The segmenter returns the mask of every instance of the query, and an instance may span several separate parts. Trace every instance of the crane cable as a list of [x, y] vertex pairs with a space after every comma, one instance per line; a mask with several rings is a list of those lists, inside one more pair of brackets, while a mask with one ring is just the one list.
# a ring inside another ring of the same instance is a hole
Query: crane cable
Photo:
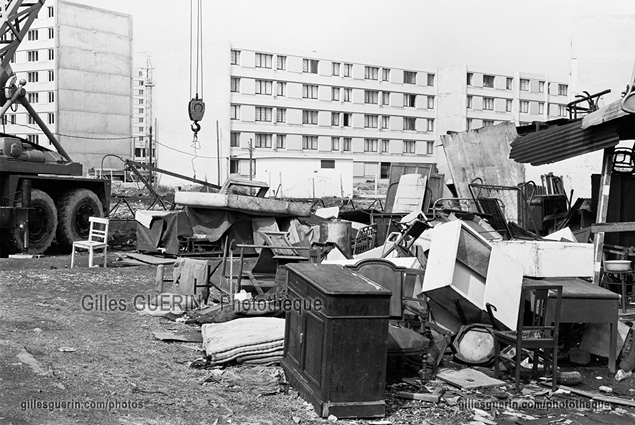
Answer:
[[[189, 116], [192, 121], [191, 128], [193, 132], [193, 142], [191, 146], [194, 150], [194, 155], [192, 159], [192, 167], [195, 179], [196, 173], [194, 162], [197, 156], [197, 150], [201, 148], [198, 139], [198, 133], [201, 129], [199, 122], [203, 118], [205, 110], [205, 105], [203, 101], [203, 69], [202, 46], [202, 0], [194, 0], [190, 0], [190, 96], [193, 96], [188, 105]], [[194, 3], [196, 1], [196, 18]]]

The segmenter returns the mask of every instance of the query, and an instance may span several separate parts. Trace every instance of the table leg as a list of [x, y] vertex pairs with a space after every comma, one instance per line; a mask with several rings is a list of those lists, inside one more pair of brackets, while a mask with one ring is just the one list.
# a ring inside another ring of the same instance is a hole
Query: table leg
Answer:
[[617, 334], [617, 309], [616, 311], [615, 319], [610, 323], [610, 334], [609, 357], [609, 371], [614, 374], [616, 370], [616, 356]]

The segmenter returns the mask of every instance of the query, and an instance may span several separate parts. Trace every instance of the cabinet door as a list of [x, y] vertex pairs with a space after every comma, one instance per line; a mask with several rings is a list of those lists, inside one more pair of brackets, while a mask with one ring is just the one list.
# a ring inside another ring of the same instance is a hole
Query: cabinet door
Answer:
[[322, 318], [310, 311], [306, 311], [304, 316], [305, 320], [304, 351], [304, 364], [303, 362], [304, 375], [310, 380], [319, 388], [321, 387], [323, 361], [325, 322]]
[[287, 334], [286, 357], [295, 366], [297, 370], [301, 370], [301, 362], [303, 335], [302, 316], [294, 309], [290, 309], [286, 312], [287, 316], [286, 329]]

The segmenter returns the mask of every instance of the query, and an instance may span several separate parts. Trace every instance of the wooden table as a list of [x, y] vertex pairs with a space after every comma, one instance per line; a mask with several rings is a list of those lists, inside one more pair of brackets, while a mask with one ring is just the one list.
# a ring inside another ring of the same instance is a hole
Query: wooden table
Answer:
[[[560, 316], [560, 323], [608, 323], [610, 335], [609, 358], [609, 370], [615, 373], [616, 359], [617, 331], [619, 295], [606, 289], [577, 278], [552, 278], [534, 279], [524, 278], [523, 283], [531, 284], [558, 285], [563, 285], [562, 308]], [[547, 310], [547, 321], [555, 312]], [[549, 304], [553, 306], [554, 302]]]

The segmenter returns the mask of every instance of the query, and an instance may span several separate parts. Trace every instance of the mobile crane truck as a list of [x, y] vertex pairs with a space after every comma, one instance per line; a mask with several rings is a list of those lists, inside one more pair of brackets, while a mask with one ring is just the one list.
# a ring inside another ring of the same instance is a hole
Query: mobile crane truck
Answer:
[[0, 257], [17, 252], [27, 252], [31, 254], [40, 254], [47, 250], [55, 241], [62, 250], [69, 250], [74, 240], [87, 239], [89, 231], [89, 216], [108, 216], [110, 200], [110, 179], [83, 177], [83, 165], [73, 161], [30, 104], [26, 96], [25, 80], [18, 81], [11, 68], [10, 63], [18, 46], [27, 34], [45, 0], [3, 0], [1, 5], [0, 48], [0, 119], [4, 120], [5, 114], [12, 105], [21, 105], [33, 119], [55, 148], [51, 150], [14, 135], [0, 133]]

